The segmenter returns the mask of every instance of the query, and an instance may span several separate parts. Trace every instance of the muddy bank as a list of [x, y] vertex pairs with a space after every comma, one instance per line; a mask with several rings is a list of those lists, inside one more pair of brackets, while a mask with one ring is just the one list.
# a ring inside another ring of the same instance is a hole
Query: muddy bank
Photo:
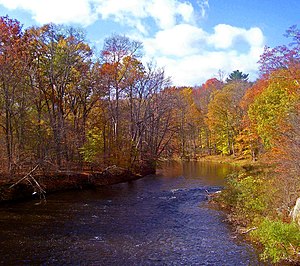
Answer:
[[115, 166], [111, 166], [100, 172], [93, 172], [89, 173], [85, 172], [72, 172], [68, 171], [49, 174], [40, 174], [30, 175], [22, 180], [22, 177], [11, 180], [4, 179], [0, 185], [0, 202], [14, 201], [33, 198], [42, 197], [47, 194], [60, 191], [84, 189], [126, 182], [138, 179], [146, 175], [155, 173], [154, 169], [144, 169], [138, 173], [133, 173], [133, 172], [123, 168]]

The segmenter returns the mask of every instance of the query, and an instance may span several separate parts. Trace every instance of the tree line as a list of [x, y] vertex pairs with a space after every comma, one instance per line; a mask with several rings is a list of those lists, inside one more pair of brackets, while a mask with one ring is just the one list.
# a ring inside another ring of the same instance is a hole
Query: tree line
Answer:
[[293, 39], [291, 46], [281, 46], [273, 48], [266, 48], [260, 59], [260, 77], [254, 82], [248, 82], [248, 75], [238, 70], [232, 72], [225, 81], [222, 74], [217, 78], [210, 78], [202, 86], [186, 87], [171, 87], [171, 79], [152, 62], [142, 64], [143, 48], [142, 43], [119, 35], [113, 35], [105, 39], [102, 50], [97, 54], [86, 40], [84, 32], [76, 28], [50, 24], [23, 30], [19, 21], [6, 17], [0, 17], [0, 118], [1, 134], [0, 143], [2, 171], [12, 173], [28, 165], [43, 164], [47, 163], [57, 169], [72, 165], [80, 166], [89, 163], [103, 167], [114, 164], [128, 168], [134, 168], [142, 164], [155, 166], [156, 161], [161, 157], [172, 158], [196, 159], [202, 156], [214, 154], [233, 155], [237, 157], [251, 157], [253, 161], [265, 154], [279, 161], [283, 168], [287, 165], [298, 169], [294, 158], [298, 151], [299, 120], [299, 51], [300, 43], [299, 30], [292, 26], [287, 32], [287, 36]]

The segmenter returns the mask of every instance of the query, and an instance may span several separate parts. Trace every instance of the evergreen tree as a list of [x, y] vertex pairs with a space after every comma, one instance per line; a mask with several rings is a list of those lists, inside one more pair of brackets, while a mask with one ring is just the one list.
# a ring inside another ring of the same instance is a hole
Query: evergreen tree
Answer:
[[226, 80], [227, 83], [232, 82], [239, 81], [243, 81], [247, 82], [248, 80], [248, 78], [249, 74], [242, 74], [244, 73], [238, 70], [236, 70], [232, 72]]

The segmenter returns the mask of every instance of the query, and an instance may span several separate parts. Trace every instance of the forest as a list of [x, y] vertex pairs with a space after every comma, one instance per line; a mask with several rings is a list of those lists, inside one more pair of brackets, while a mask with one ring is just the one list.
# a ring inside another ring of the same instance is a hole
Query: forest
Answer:
[[[208, 155], [231, 156], [235, 158], [246, 158], [254, 162], [262, 162], [268, 166], [268, 170], [258, 174], [240, 174], [231, 180], [231, 191], [224, 196], [231, 207], [249, 222], [239, 221], [250, 227], [257, 224], [266, 225], [261, 229], [277, 231], [276, 226], [285, 226], [291, 210], [300, 194], [300, 100], [300, 30], [294, 25], [285, 32], [292, 44], [272, 48], [266, 47], [259, 61], [259, 78], [251, 83], [247, 74], [235, 69], [227, 78], [221, 70], [218, 77], [209, 77], [204, 84], [192, 87], [172, 87], [171, 77], [166, 76], [163, 69], [157, 67], [154, 62], [143, 63], [143, 43], [118, 35], [113, 35], [105, 39], [102, 51], [98, 52], [86, 41], [84, 31], [70, 27], [52, 24], [23, 29], [19, 21], [6, 17], [0, 17], [0, 136], [1, 173], [12, 176], [17, 173], [25, 173], [36, 165], [55, 171], [63, 169], [102, 169], [113, 164], [133, 171], [143, 165], [154, 168], [160, 158], [196, 160]], [[296, 234], [289, 235], [290, 240], [265, 254], [276, 261], [288, 256], [299, 257], [299, 229]], [[258, 230], [254, 230], [257, 238], [263, 243], [265, 234]]]

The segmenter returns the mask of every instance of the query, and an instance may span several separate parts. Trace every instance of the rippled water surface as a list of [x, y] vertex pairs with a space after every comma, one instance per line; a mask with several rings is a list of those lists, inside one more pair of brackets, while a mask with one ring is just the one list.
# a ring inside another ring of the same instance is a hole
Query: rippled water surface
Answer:
[[217, 211], [209, 209], [206, 204], [207, 200], [205, 189], [211, 192], [219, 190], [224, 181], [224, 176], [232, 170], [225, 166], [203, 163], [165, 163], [155, 176], [149, 176], [134, 182], [105, 187], [100, 189], [56, 194], [48, 196], [46, 204], [34, 205], [38, 202], [32, 201], [11, 205], [0, 206], [0, 263], [4, 265], [155, 265], [258, 265], [257, 257], [253, 249], [246, 243], [238, 242], [233, 238], [229, 227], [223, 221], [224, 215]]

